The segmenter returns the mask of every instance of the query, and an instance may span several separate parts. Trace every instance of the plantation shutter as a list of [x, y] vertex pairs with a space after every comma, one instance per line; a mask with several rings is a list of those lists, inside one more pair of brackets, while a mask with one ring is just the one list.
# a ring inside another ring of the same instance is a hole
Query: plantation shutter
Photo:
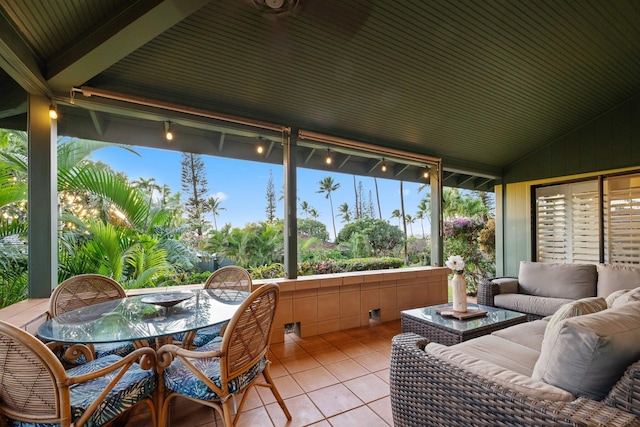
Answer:
[[608, 263], [640, 264], [640, 174], [605, 179], [604, 185], [605, 201], [604, 207], [605, 219], [605, 258]]
[[599, 228], [598, 224], [599, 204], [597, 181], [581, 182], [536, 188], [536, 225], [537, 261], [542, 262], [571, 263], [597, 263], [599, 259]]
[[589, 183], [589, 185], [580, 184], [576, 185], [572, 188], [572, 262], [577, 263], [597, 263], [599, 260], [599, 249], [600, 245], [599, 228], [599, 208], [600, 204], [597, 187], [597, 183]]
[[564, 185], [562, 186], [554, 186], [554, 190], [549, 187], [542, 189], [538, 189], [538, 193], [536, 201], [537, 207], [537, 261], [542, 262], [565, 262], [567, 257], [566, 214], [566, 198]]

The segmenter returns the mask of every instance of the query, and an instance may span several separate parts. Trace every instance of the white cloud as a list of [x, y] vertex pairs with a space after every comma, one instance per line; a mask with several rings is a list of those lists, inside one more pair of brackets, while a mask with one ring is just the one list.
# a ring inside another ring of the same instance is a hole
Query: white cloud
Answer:
[[228, 198], [227, 194], [223, 192], [217, 192], [211, 196], [216, 199], [221, 201], [223, 200], [227, 200]]

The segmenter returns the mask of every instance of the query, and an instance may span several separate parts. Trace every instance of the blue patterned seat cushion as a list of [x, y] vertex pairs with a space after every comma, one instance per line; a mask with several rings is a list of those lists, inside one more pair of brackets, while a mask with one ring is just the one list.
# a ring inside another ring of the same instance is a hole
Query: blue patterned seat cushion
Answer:
[[[154, 369], [146, 370], [141, 369], [138, 364], [134, 364], [129, 369], [106, 397], [84, 426], [89, 427], [101, 426], [152, 393], [155, 389], [157, 383]], [[81, 384], [70, 386], [70, 395], [72, 408], [71, 413], [73, 421], [78, 419], [105, 388], [111, 379], [117, 374], [117, 370], [107, 375]], [[73, 368], [67, 371], [68, 376], [76, 376], [96, 371], [117, 362], [122, 357], [115, 355], [109, 355]], [[38, 424], [9, 420], [9, 426], [16, 427], [49, 427], [55, 426], [59, 424]]]
[[[214, 338], [219, 337], [224, 322], [219, 324], [200, 329], [196, 333], [193, 339], [192, 343], [193, 347], [201, 347], [213, 340]], [[174, 341], [183, 341], [186, 333], [179, 333], [174, 335]]]
[[[167, 388], [183, 395], [202, 400], [211, 400], [219, 398], [217, 394], [207, 386], [197, 377], [192, 372], [181, 360], [175, 360], [170, 366], [165, 369], [164, 374], [165, 384]], [[242, 375], [232, 380], [229, 384], [229, 390], [231, 394], [236, 393], [242, 390], [256, 378], [260, 375], [266, 366], [267, 360], [265, 356], [249, 370]], [[210, 358], [206, 359], [194, 359], [194, 366], [210, 379], [219, 387], [221, 386], [220, 369], [220, 362], [218, 358]], [[222, 338], [218, 337], [194, 351], [199, 352], [203, 352], [216, 350], [220, 349]]]

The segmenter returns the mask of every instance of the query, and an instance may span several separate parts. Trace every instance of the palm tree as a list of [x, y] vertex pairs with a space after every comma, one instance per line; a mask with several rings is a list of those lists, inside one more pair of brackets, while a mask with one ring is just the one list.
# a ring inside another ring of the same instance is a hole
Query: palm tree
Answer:
[[421, 226], [422, 230], [422, 235], [424, 239], [425, 236], [423, 219], [426, 218], [430, 224], [430, 219], [429, 215], [430, 211], [430, 194], [427, 194], [419, 203], [417, 207], [418, 209], [416, 216], [420, 221]]
[[303, 213], [304, 213], [307, 215], [307, 219], [309, 216], [309, 212], [311, 208], [311, 206], [305, 201], [303, 201], [300, 206]]
[[348, 223], [350, 222], [351, 218], [351, 216], [348, 203], [345, 202], [339, 206], [339, 212], [338, 216], [340, 216], [343, 218], [343, 222]]
[[382, 219], [381, 205], [380, 202], [379, 191], [376, 177], [374, 177], [374, 182], [376, 194], [377, 205], [378, 207], [379, 219]]
[[405, 216], [405, 220], [407, 224], [409, 224], [410, 230], [412, 237], [414, 234], [412, 228], [412, 224], [415, 222], [416, 218], [409, 214], [406, 214]]
[[309, 215], [312, 219], [316, 220], [318, 219], [320, 215], [317, 209], [313, 208], [310, 208], [312, 209], [309, 209]]
[[399, 226], [401, 226], [401, 220], [402, 216], [400, 210], [398, 209], [394, 209], [391, 214], [391, 218], [398, 218], [399, 222]]
[[321, 181], [319, 182], [320, 188], [316, 193], [325, 193], [325, 198], [329, 199], [330, 203], [332, 223], [333, 223], [334, 239], [337, 235], [336, 227], [335, 222], [335, 218], [332, 201], [331, 193], [335, 191], [340, 187], [340, 183], [335, 183], [332, 177], [326, 177]]
[[214, 228], [216, 232], [217, 230], [217, 216], [221, 213], [218, 211], [226, 210], [226, 208], [222, 207], [221, 206], [221, 202], [219, 198], [213, 197], [211, 197], [207, 200], [206, 205], [209, 211], [212, 213], [214, 221]]
[[145, 179], [141, 177], [139, 179], [132, 182], [135, 187], [144, 191], [149, 191], [149, 195], [148, 208], [149, 212], [147, 214], [148, 216], [151, 209], [153, 198], [153, 194], [154, 190], [162, 191], [162, 187], [156, 184], [156, 178]]

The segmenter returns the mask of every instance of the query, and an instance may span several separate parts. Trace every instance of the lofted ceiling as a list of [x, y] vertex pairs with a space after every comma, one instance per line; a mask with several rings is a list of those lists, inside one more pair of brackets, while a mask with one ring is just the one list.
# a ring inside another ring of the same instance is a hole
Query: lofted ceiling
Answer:
[[[490, 191], [506, 169], [536, 151], [640, 94], [640, 3], [636, 0], [505, 0], [497, 1], [443, 0], [88, 0], [80, 1], [0, 0], [0, 127], [25, 127], [26, 92], [52, 97], [60, 112], [58, 131], [66, 135], [166, 148], [162, 133], [168, 120], [179, 137], [171, 148], [255, 160], [255, 142], [265, 138], [270, 149], [259, 161], [281, 162], [280, 127], [308, 131], [442, 160], [444, 185]], [[344, 172], [385, 176], [378, 170], [383, 156], [336, 148], [334, 167]], [[325, 145], [301, 139], [297, 159], [300, 167], [324, 168]], [[387, 161], [395, 179], [419, 180], [422, 162], [390, 157]], [[82, 86], [130, 97], [126, 100], [86, 95], [78, 89]], [[276, 125], [272, 128], [254, 126], [256, 122]]]

